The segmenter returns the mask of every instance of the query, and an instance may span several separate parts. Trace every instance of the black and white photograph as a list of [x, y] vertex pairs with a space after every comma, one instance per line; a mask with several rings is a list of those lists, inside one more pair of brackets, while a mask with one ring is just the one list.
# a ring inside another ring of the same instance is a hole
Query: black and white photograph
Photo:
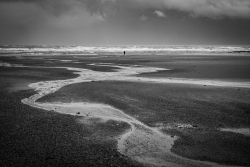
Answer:
[[250, 0], [0, 0], [0, 167], [7, 167], [245, 167], [250, 166]]

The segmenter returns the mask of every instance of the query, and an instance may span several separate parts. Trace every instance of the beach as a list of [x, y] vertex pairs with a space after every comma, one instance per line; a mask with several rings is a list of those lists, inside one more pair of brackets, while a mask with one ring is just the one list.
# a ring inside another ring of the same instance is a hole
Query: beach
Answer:
[[[151, 166], [248, 166], [250, 162], [248, 158], [250, 145], [248, 133], [238, 133], [236, 129], [244, 129], [248, 132], [250, 125], [249, 117], [250, 99], [250, 77], [248, 73], [250, 69], [250, 56], [198, 55], [129, 55], [127, 56], [110, 56], [94, 59], [90, 56], [31, 56], [1, 57], [2, 65], [0, 75], [3, 98], [1, 99], [2, 119], [5, 125], [1, 131], [4, 135], [2, 142], [3, 147], [2, 154], [5, 164], [15, 164], [22, 163], [31, 166], [35, 164], [42, 165], [54, 164], [63, 166], [72, 163], [77, 166], [86, 164], [94, 166]], [[19, 148], [17, 144], [28, 143], [25, 147]], [[20, 149], [20, 154], [16, 154], [16, 149]], [[33, 157], [32, 152], [38, 155]], [[13, 147], [8, 146], [14, 143]], [[15, 139], [15, 134], [19, 139]], [[10, 143], [5, 141], [10, 139]], [[49, 149], [53, 145], [53, 150]], [[67, 157], [62, 161], [62, 157]]]
[[250, 0], [52, 0], [0, 0], [0, 147], [0, 167], [167, 167], [250, 167]]

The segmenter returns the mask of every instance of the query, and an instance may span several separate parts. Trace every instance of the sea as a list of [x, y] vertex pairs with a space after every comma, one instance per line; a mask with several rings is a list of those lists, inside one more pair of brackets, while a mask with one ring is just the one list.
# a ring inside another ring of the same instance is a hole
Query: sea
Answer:
[[219, 45], [220, 46], [202, 45], [169, 45], [165, 46], [153, 45], [145, 46], [147, 45], [139, 46], [140, 45], [132, 46], [58, 46], [36, 45], [0, 45], [0, 56], [8, 56], [27, 55], [25, 56], [32, 55], [90, 55], [123, 55], [124, 51], [126, 52], [126, 55], [231, 55], [229, 54], [236, 55], [245, 55], [250, 56], [250, 45], [225, 46]]

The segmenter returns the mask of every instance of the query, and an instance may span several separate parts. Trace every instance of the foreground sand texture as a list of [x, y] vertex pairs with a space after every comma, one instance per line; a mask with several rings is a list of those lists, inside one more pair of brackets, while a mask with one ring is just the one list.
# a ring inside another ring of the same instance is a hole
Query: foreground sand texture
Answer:
[[74, 73], [79, 75], [79, 77], [73, 79], [39, 82], [30, 84], [29, 86], [37, 91], [37, 94], [33, 95], [28, 98], [22, 100], [23, 103], [34, 107], [66, 114], [84, 116], [85, 119], [98, 118], [102, 119], [103, 121], [112, 120], [125, 122], [132, 126], [130, 130], [126, 132], [118, 138], [118, 150], [123, 154], [133, 159], [146, 164], [160, 166], [222, 166], [214, 163], [191, 160], [177, 156], [170, 151], [176, 138], [168, 135], [164, 134], [156, 128], [153, 128], [148, 126], [134, 118], [126, 114], [122, 111], [106, 104], [94, 103], [45, 103], [37, 102], [35, 101], [47, 95], [55, 92], [61, 88], [68, 85], [77, 83], [99, 81], [119, 81], [140, 82], [166, 84], [171, 83], [185, 84], [206, 85], [215, 86], [243, 88], [250, 88], [250, 82], [232, 82], [227, 81], [196, 79], [174, 78], [151, 78], [134, 76], [143, 73], [149, 73], [167, 70], [163, 68], [158, 68], [138, 66], [125, 66], [109, 64], [101, 64], [90, 64], [93, 66], [105, 66], [119, 68], [114, 72], [100, 72], [87, 69], [67, 67], [68, 70], [75, 71]]

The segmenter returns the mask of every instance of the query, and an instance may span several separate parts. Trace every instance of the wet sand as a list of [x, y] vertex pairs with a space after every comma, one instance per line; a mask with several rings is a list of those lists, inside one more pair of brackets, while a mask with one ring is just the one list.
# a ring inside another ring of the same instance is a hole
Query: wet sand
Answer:
[[119, 135], [129, 128], [129, 125], [110, 121], [103, 123], [97, 120], [90, 120], [97, 123], [86, 126], [86, 122], [83, 123], [80, 117], [71, 116], [63, 114], [58, 114], [54, 112], [49, 112], [24, 105], [21, 100], [36, 93], [34, 90], [19, 89], [14, 91], [11, 90], [23, 80], [28, 83], [35, 83], [44, 80], [44, 81], [75, 78], [77, 76], [70, 71], [62, 69], [55, 69], [33, 68], [6, 68], [0, 68], [0, 78], [1, 76], [0, 91], [1, 95], [0, 102], [1, 126], [0, 130], [1, 134], [0, 143], [1, 148], [0, 151], [0, 166], [101, 166], [142, 166], [142, 165], [120, 154], [117, 150], [115, 136]]
[[149, 57], [148, 62], [142, 63], [145, 65], [149, 65], [157, 67], [173, 69], [170, 71], [164, 71], [159, 73], [143, 74], [143, 76], [160, 77], [166, 77], [187, 78], [200, 78], [204, 79], [235, 80], [249, 80], [250, 77], [246, 71], [250, 71], [250, 57], [248, 56], [244, 57], [240, 56], [171, 56], [163, 57], [165, 56], [160, 56], [153, 59]]
[[[149, 126], [164, 132], [168, 135], [181, 137], [175, 141], [172, 151], [179, 154], [197, 159], [216, 161], [222, 163], [228, 162], [230, 156], [234, 157], [236, 155], [242, 154], [242, 157], [237, 156], [237, 159], [232, 159], [234, 163], [246, 163], [242, 160], [249, 155], [249, 138], [232, 133], [220, 132], [218, 128], [231, 126], [240, 127], [249, 127], [249, 119], [246, 114], [249, 107], [249, 90], [245, 89], [240, 90], [236, 89], [217, 87], [191, 86], [183, 85], [167, 85], [147, 84], [128, 82], [94, 82], [82, 84], [75, 84], [67, 86], [52, 94], [43, 98], [38, 102], [51, 102], [55, 103], [61, 101], [64, 103], [68, 103], [78, 99], [78, 101], [87, 101], [111, 105], [123, 111], [133, 117]], [[174, 126], [175, 124], [191, 124], [193, 128]], [[225, 147], [224, 143], [230, 143], [234, 145], [233, 150], [231, 145]], [[210, 149], [215, 147], [216, 150]], [[189, 149], [193, 152], [188, 152]], [[215, 150], [218, 153], [214, 154]]]
[[[119, 64], [85, 64], [85, 67], [94, 66], [101, 71], [94, 71], [87, 69], [68, 68], [69, 70], [81, 72], [74, 72], [81, 75], [77, 79], [61, 80], [46, 82], [40, 82], [29, 85], [39, 93], [23, 100], [24, 103], [34, 107], [74, 115], [78, 115], [89, 118], [98, 118], [110, 120], [121, 121], [128, 123], [131, 127], [131, 131], [124, 133], [118, 140], [118, 150], [123, 154], [133, 159], [146, 164], [158, 165], [183, 166], [199, 166], [208, 165], [217, 166], [213, 163], [195, 161], [180, 157], [170, 152], [176, 138], [170, 136], [171, 132], [167, 129], [159, 130], [158, 127], [153, 127], [152, 123], [159, 121], [155, 117], [150, 125], [148, 121], [132, 116], [130, 112], [129, 116], [126, 114], [127, 110], [120, 107], [114, 108], [113, 105], [108, 106], [104, 103], [102, 107], [99, 103], [95, 104], [93, 101], [87, 98], [89, 102], [83, 101], [79, 103], [74, 102], [70, 104], [66, 103], [60, 103], [60, 97], [58, 98], [59, 102], [55, 103], [47, 102], [34, 102], [44, 96], [56, 92], [61, 88], [67, 85], [84, 82], [90, 83], [93, 81], [118, 81], [129, 85], [131, 85], [125, 82], [130, 82], [139, 84], [146, 83], [151, 88], [150, 84], [155, 85], [164, 85], [166, 86], [173, 83], [185, 88], [183, 85], [198, 85], [193, 89], [197, 89], [197, 86], [202, 87], [198, 89], [204, 90], [204, 86], [209, 86], [209, 90], [219, 86], [223, 88], [225, 87], [230, 90], [233, 88], [237, 92], [239, 88], [248, 90], [249, 86], [249, 82], [244, 80], [244, 81], [237, 79], [237, 81], [231, 80], [213, 80], [192, 78], [194, 79], [179, 78], [153, 77], [155, 78], [150, 77], [134, 76], [140, 73], [148, 73], [144, 75], [152, 73], [160, 73], [168, 70], [161, 68], [138, 66], [129, 66], [127, 60], [123, 61], [119, 60]], [[99, 67], [106, 67], [112, 69], [109, 72], [105, 72], [99, 69]], [[174, 135], [184, 137], [177, 133], [173, 133]], [[142, 102], [138, 98], [138, 103]], [[200, 158], [191, 157], [198, 160]], [[126, 65], [121, 66], [122, 62]], [[75, 101], [82, 100], [73, 99]], [[76, 107], [78, 103], [80, 107]], [[158, 146], [154, 144], [158, 142]], [[150, 112], [145, 113], [150, 115]], [[178, 154], [178, 151], [173, 151]], [[204, 160], [210, 160], [209, 158], [205, 159]], [[120, 68], [122, 70], [116, 70]], [[185, 120], [179, 120], [180, 122]], [[144, 62], [148, 63], [149, 61]]]
[[[118, 140], [118, 150], [123, 154], [128, 156], [133, 159], [146, 164], [158, 165], [195, 166], [211, 165], [209, 163], [203, 162], [203, 164], [199, 162], [195, 162], [173, 155], [170, 150], [174, 141], [170, 136], [162, 134], [160, 131], [150, 128], [132, 117], [123, 113], [123, 112], [109, 106], [87, 103], [82, 104], [74, 103], [69, 104], [45, 103], [36, 103], [36, 100], [46, 95], [54, 92], [64, 86], [76, 83], [109, 80], [114, 80], [136, 82], [142, 82], [165, 83], [165, 84], [171, 82], [168, 80], [162, 80], [150, 78], [146, 78], [131, 76], [139, 73], [159, 71], [166, 69], [135, 66], [127, 67], [109, 64], [90, 64], [92, 65], [117, 67], [121, 69], [114, 72], [107, 73], [103, 72], [96, 72], [89, 70], [70, 68], [67, 69], [74, 71], [78, 71], [79, 77], [71, 80], [62, 80], [30, 84], [29, 86], [38, 91], [38, 94], [32, 96], [26, 99], [23, 99], [22, 102], [31, 106], [48, 110], [55, 111], [67, 114], [77, 114], [81, 115], [81, 110], [84, 110], [83, 117], [90, 113], [90, 117], [105, 119], [110, 119], [119, 121], [123, 121], [131, 125], [131, 131], [121, 136], [121, 140]], [[230, 82], [220, 82], [220, 84], [215, 82], [212, 86], [235, 87], [250, 87], [250, 83]], [[209, 81], [200, 81], [196, 82], [184, 79], [180, 84], [198, 84], [200, 85], [205, 83], [209, 85]], [[173, 83], [177, 83], [177, 80], [173, 79]], [[142, 145], [138, 145], [138, 143], [142, 143]], [[217, 166], [215, 163], [213, 166]]]

